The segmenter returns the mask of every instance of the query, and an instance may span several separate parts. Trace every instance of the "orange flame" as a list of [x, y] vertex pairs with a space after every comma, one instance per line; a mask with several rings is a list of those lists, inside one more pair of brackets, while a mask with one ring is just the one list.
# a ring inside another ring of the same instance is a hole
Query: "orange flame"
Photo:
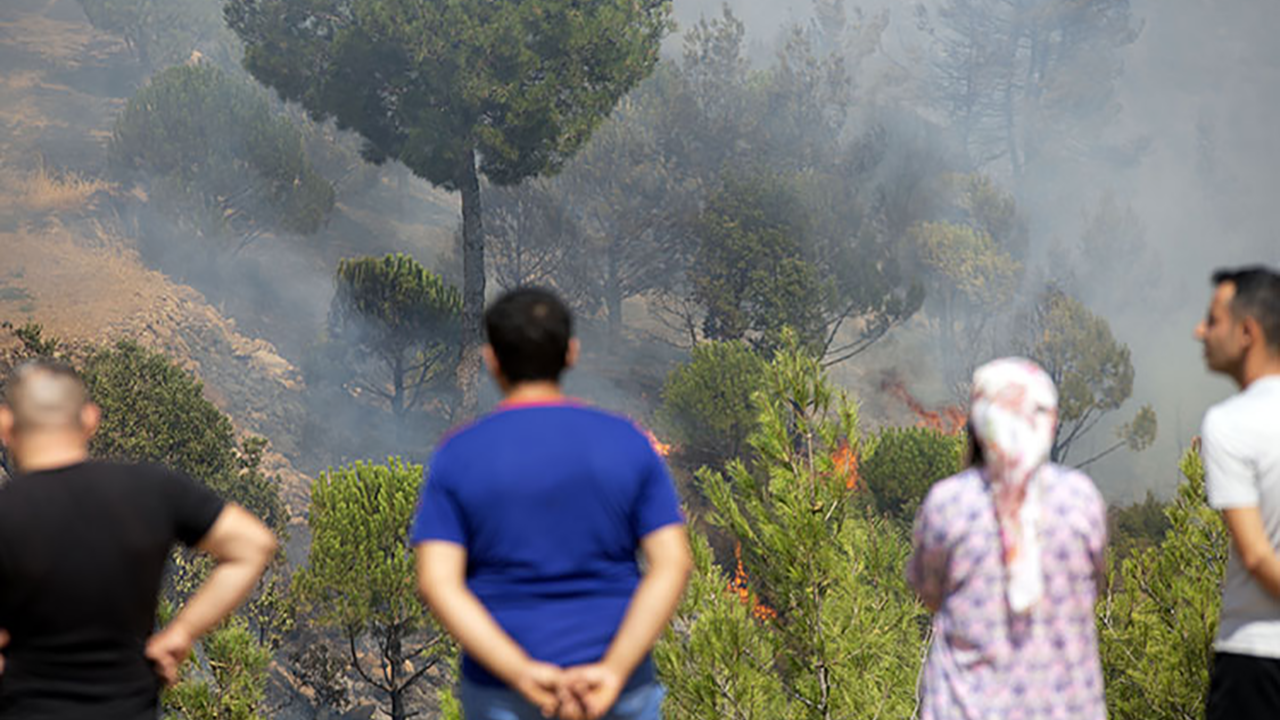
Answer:
[[760, 622], [776, 619], [777, 611], [753, 599], [749, 586], [749, 576], [745, 569], [742, 559], [742, 548], [739, 541], [735, 546], [735, 557], [737, 562], [735, 574], [728, 584], [727, 591], [732, 595], [736, 595], [742, 604], [752, 606], [752, 615]]
[[857, 490], [860, 486], [859, 456], [852, 449], [847, 440], [843, 441], [832, 456], [836, 474], [846, 478], [846, 488], [850, 490]]
[[644, 432], [655, 452], [660, 456], [665, 458], [670, 456], [673, 449], [671, 444], [661, 442], [651, 430], [645, 429]]
[[967, 415], [962, 407], [953, 405], [944, 407], [936, 411], [925, 408], [923, 404], [913, 396], [900, 379], [893, 375], [888, 375], [881, 383], [881, 389], [905, 404], [918, 418], [917, 427], [927, 428], [951, 435], [959, 433], [967, 423]]

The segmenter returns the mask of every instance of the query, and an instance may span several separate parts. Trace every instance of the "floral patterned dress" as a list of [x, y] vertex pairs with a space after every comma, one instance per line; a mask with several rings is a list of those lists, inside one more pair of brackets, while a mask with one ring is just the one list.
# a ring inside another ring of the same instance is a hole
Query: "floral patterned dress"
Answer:
[[1010, 613], [1006, 591], [1006, 570], [990, 485], [976, 468], [936, 483], [918, 512], [914, 533], [914, 552], [908, 566], [908, 580], [928, 605], [939, 608], [933, 618], [933, 640], [922, 676], [920, 720], [1102, 720], [1106, 715], [1093, 607], [1103, 575], [1106, 534], [1105, 504], [1091, 480], [1082, 473], [1048, 464], [1038, 476], [1041, 509], [1038, 531], [1045, 593], [1027, 614]]

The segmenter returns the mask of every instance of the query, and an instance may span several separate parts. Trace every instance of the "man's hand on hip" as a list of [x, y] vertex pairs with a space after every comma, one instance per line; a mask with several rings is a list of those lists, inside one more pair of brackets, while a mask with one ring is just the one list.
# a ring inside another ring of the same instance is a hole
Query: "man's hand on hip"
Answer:
[[[7, 631], [0, 629], [0, 650], [6, 647], [10, 639]], [[0, 674], [3, 674], [4, 668], [4, 658], [3, 654], [0, 654]]]
[[183, 626], [172, 623], [148, 639], [145, 652], [146, 657], [153, 662], [155, 670], [167, 686], [173, 686], [178, 680], [180, 667], [191, 654], [195, 639]]

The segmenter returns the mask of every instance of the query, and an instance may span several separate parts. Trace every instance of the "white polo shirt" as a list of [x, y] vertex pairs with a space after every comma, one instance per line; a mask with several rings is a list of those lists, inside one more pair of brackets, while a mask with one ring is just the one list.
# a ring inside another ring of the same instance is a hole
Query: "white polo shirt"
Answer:
[[[1205, 416], [1202, 428], [1202, 456], [1205, 464], [1207, 493], [1210, 506], [1218, 510], [1246, 507], [1259, 507], [1264, 526], [1273, 548], [1280, 550], [1280, 376], [1267, 376], [1255, 381], [1244, 391], [1212, 407]], [[1245, 568], [1232, 542], [1224, 583], [1220, 625], [1215, 645], [1216, 651], [1270, 658], [1280, 658], [1280, 600], [1270, 595]]]

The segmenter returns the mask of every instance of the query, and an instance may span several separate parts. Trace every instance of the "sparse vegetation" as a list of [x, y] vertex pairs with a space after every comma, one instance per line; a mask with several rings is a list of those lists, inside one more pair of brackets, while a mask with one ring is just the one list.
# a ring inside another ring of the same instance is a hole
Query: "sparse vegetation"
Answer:
[[110, 190], [112, 186], [105, 180], [86, 176], [76, 171], [55, 171], [42, 164], [34, 170], [12, 176], [3, 184], [10, 199], [6, 203], [16, 212], [32, 215], [67, 212], [85, 210], [87, 202], [93, 195]]

